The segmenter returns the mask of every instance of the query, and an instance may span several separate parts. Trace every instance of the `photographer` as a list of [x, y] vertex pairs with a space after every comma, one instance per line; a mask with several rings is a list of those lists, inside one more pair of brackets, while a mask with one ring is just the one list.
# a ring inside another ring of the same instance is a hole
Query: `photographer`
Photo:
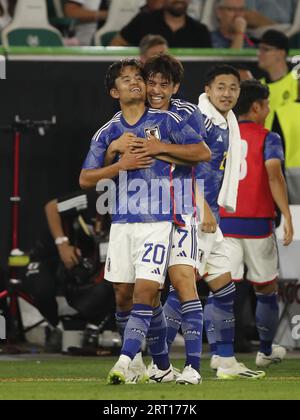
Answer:
[[64, 295], [70, 305], [78, 311], [78, 317], [88, 324], [92, 324], [94, 333], [98, 326], [114, 312], [114, 295], [110, 284], [104, 281], [104, 265], [106, 254], [106, 245], [110, 227], [110, 218], [96, 218], [96, 202], [97, 196], [95, 192], [87, 193], [80, 192], [66, 196], [61, 199], [51, 201], [46, 205], [45, 210], [50, 233], [37, 243], [31, 253], [31, 263], [28, 268], [24, 281], [23, 288], [33, 299], [35, 305], [47, 320], [54, 332], [59, 322], [58, 309], [56, 299], [56, 295]]

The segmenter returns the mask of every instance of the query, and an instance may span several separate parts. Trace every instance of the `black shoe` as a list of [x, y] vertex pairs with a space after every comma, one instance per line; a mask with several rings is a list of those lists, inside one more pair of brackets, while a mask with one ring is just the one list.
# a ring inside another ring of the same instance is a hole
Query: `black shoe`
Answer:
[[235, 353], [252, 353], [253, 350], [251, 342], [246, 339], [237, 339], [235, 343]]

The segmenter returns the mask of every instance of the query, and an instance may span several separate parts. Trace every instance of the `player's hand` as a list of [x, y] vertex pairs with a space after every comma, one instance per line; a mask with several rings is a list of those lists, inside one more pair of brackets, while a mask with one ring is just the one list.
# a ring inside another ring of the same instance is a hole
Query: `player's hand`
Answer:
[[202, 232], [206, 233], [210, 233], [212, 234], [216, 233], [218, 226], [216, 219], [213, 213], [209, 207], [210, 206], [207, 206], [204, 211], [204, 218], [201, 227]]
[[294, 235], [294, 231], [293, 224], [291, 216], [290, 216], [284, 219], [284, 240], [283, 242], [284, 246], [289, 246], [293, 241]]
[[235, 19], [233, 24], [234, 28], [236, 34], [245, 34], [248, 26], [247, 21], [244, 17], [240, 16]]
[[126, 152], [121, 158], [119, 162], [123, 171], [128, 171], [132, 170], [145, 169], [151, 168], [153, 164], [153, 159], [152, 159], [148, 157], [143, 157], [138, 154], [135, 154], [130, 152]]
[[164, 153], [164, 144], [158, 139], [154, 136], [150, 136], [146, 139], [141, 139], [137, 138], [137, 139], [130, 142], [130, 146], [134, 149], [133, 153], [138, 154], [142, 157], [154, 157]]
[[58, 251], [61, 259], [65, 267], [69, 270], [73, 269], [77, 264], [78, 266], [81, 256], [81, 252], [78, 248], [74, 247], [67, 243], [58, 246]]
[[124, 133], [119, 139], [115, 140], [112, 144], [113, 152], [123, 154], [128, 151], [130, 151], [130, 144], [133, 140], [137, 139], [136, 135], [132, 133]]

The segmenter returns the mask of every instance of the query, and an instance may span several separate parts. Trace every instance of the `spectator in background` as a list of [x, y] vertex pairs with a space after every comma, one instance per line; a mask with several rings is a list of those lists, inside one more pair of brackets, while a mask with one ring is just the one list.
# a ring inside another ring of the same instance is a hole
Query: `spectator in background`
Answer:
[[298, 98], [297, 100], [279, 108], [276, 112], [276, 116], [274, 125], [274, 129], [280, 134], [284, 141], [285, 151], [285, 164], [286, 168], [285, 172], [288, 186], [290, 204], [296, 205], [300, 205], [300, 139], [299, 130], [300, 108], [300, 81], [298, 81]]
[[145, 5], [139, 10], [142, 12], [151, 12], [163, 8], [164, 4], [164, 0], [147, 0]]
[[106, 2], [103, 2], [103, 0], [71, 0], [66, 2], [64, 9], [65, 15], [70, 18], [78, 20], [79, 22], [76, 26], [76, 32], [75, 36], [79, 41], [81, 46], [88, 46], [92, 44], [93, 35], [94, 35], [97, 29], [99, 24], [104, 23], [106, 19], [108, 14]]
[[0, 0], [0, 31], [6, 27], [11, 21], [14, 14], [14, 10], [17, 2], [17, 0]]
[[210, 48], [211, 44], [210, 33], [206, 27], [188, 16], [187, 12], [189, 4], [189, 0], [164, 0], [164, 5], [163, 9], [148, 13], [140, 13], [126, 26], [120, 32], [111, 42], [111, 46], [138, 46], [142, 38], [149, 34], [155, 34], [163, 36], [167, 41], [171, 48]]
[[263, 36], [259, 45], [259, 67], [267, 73], [267, 77], [261, 80], [263, 83], [268, 85], [270, 89], [270, 105], [271, 111], [266, 122], [266, 128], [271, 130], [273, 125], [275, 113], [278, 108], [292, 102], [296, 101], [298, 97], [298, 83], [292, 72], [290, 70], [287, 62], [287, 58], [289, 53], [289, 40], [283, 33], [273, 30], [268, 30]]
[[247, 9], [246, 16], [247, 22], [249, 27], [254, 29], [266, 26], [269, 26], [277, 24], [288, 24], [293, 22], [298, 0], [246, 0], [246, 5]]
[[212, 42], [214, 48], [225, 48], [240, 49], [254, 46], [246, 35], [247, 26], [247, 22], [245, 18], [246, 11], [245, 0], [218, 0], [216, 4], [216, 15], [218, 22], [218, 29], [212, 33]]
[[140, 49], [140, 58], [143, 63], [144, 63], [150, 58], [156, 55], [164, 54], [167, 53], [168, 49], [168, 44], [166, 40], [162, 37], [159, 35], [146, 35], [142, 40], [139, 47]]
[[254, 80], [255, 78], [252, 72], [247, 66], [239, 65], [235, 65], [235, 67], [238, 71], [240, 75], [241, 79], [241, 81]]
[[190, 0], [189, 8], [188, 11], [188, 15], [194, 19], [198, 21], [201, 21], [202, 15], [202, 11], [204, 3], [202, 0]]

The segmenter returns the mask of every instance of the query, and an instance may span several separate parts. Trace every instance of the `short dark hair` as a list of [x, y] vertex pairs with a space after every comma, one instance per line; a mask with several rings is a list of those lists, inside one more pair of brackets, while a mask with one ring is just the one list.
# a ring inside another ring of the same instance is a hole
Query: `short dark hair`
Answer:
[[145, 80], [149, 79], [150, 77], [159, 73], [163, 75], [161, 76], [169, 82], [173, 82], [175, 84], [179, 84], [182, 82], [184, 74], [184, 69], [182, 63], [174, 57], [168, 54], [163, 54], [161, 55], [155, 56], [148, 59], [144, 65], [144, 76]]
[[266, 31], [263, 35], [260, 41], [261, 44], [265, 44], [276, 48], [279, 50], [284, 50], [287, 54], [288, 56], [290, 47], [290, 42], [288, 36], [283, 33], [283, 32], [271, 29], [271, 30]]
[[161, 45], [165, 45], [168, 49], [168, 43], [166, 39], [159, 35], [157, 35], [149, 34], [142, 38], [142, 39], [139, 45], [141, 55], [145, 55], [149, 49]]
[[241, 87], [241, 93], [238, 102], [236, 106], [235, 111], [238, 116], [244, 115], [248, 113], [255, 102], [261, 102], [264, 100], [268, 99], [270, 95], [270, 91], [268, 85], [263, 85], [260, 81], [256, 80], [250, 80], [242, 82]]
[[112, 64], [109, 68], [106, 74], [105, 81], [105, 87], [108, 93], [115, 87], [116, 87], [115, 83], [122, 73], [123, 69], [126, 67], [136, 67], [141, 73], [142, 75], [143, 70], [143, 66], [140, 60], [139, 60], [131, 58], [127, 59], [121, 60]]
[[228, 65], [219, 65], [221, 66], [216, 66], [211, 69], [210, 70], [207, 75], [206, 78], [205, 86], [208, 86], [212, 84], [218, 76], [225, 75], [232, 75], [236, 77], [240, 84], [241, 78], [239, 73], [237, 69], [232, 66]]

